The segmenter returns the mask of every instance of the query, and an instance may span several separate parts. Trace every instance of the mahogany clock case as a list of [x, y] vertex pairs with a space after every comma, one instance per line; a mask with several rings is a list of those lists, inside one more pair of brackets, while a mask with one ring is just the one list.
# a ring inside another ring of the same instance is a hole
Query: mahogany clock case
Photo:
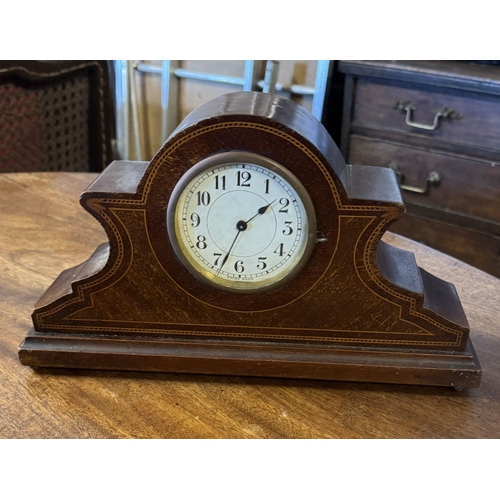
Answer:
[[[34, 327], [19, 348], [21, 363], [35, 367], [63, 367], [289, 377], [470, 387], [479, 386], [481, 371], [469, 338], [469, 327], [454, 286], [418, 268], [413, 255], [379, 241], [386, 229], [405, 212], [394, 171], [387, 168], [348, 165], [324, 127], [305, 109], [282, 97], [255, 92], [240, 92], [224, 95], [196, 109], [183, 121], [150, 162], [115, 161], [81, 194], [81, 205], [97, 219], [106, 231], [109, 241], [100, 245], [86, 262], [62, 272], [36, 304], [33, 319]], [[313, 202], [317, 223], [317, 242], [307, 263], [295, 278], [279, 288], [260, 293], [242, 295], [219, 290], [196, 279], [176, 257], [167, 229], [166, 212], [171, 193], [187, 170], [209, 156], [229, 152], [244, 152], [264, 156], [283, 166], [299, 179]]]

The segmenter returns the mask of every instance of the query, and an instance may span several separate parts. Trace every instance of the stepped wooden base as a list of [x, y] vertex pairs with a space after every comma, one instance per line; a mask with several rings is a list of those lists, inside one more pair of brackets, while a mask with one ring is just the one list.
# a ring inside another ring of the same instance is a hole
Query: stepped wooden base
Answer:
[[228, 341], [185, 340], [161, 338], [39, 333], [32, 330], [18, 349], [21, 363], [34, 367], [46, 367], [186, 373], [319, 379], [329, 380], [446, 386], [459, 388], [478, 387], [481, 379], [481, 369], [469, 339], [465, 352], [449, 351], [384, 350], [372, 348], [340, 347], [328, 346], [322, 347], [293, 344], [263, 343], [251, 343]]

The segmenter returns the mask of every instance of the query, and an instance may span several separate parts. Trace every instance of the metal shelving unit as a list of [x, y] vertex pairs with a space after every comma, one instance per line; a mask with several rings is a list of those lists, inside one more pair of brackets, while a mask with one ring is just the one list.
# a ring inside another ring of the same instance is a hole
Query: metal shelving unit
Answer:
[[323, 114], [326, 90], [330, 66], [330, 61], [318, 60], [314, 87], [298, 85], [285, 86], [278, 81], [279, 62], [267, 61], [265, 66], [264, 79], [260, 78], [262, 74], [262, 62], [253, 60], [245, 60], [244, 75], [239, 77], [187, 70], [180, 67], [180, 61], [164, 60], [160, 66], [126, 60], [114, 60], [115, 74], [116, 134], [116, 151], [120, 158], [131, 159], [131, 143], [137, 160], [144, 160], [143, 135], [139, 122], [138, 92], [134, 76], [135, 72], [158, 74], [161, 79], [161, 123], [160, 138], [162, 143], [166, 140], [180, 122], [178, 104], [179, 80], [184, 79], [221, 83], [240, 87], [244, 91], [287, 92], [292, 95], [303, 96], [309, 95], [313, 97], [312, 114], [321, 121]]

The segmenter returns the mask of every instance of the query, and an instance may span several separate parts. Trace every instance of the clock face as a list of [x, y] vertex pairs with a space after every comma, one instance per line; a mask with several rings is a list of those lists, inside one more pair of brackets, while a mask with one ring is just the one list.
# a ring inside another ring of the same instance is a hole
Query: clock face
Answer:
[[313, 206], [309, 196], [299, 180], [286, 168], [267, 158], [252, 153], [230, 152], [212, 156], [195, 165], [180, 179], [171, 196], [167, 211], [167, 225], [171, 243], [178, 258], [193, 275], [207, 284], [226, 291], [249, 293], [269, 290], [281, 286], [296, 276], [308, 260], [316, 241], [316, 220]]

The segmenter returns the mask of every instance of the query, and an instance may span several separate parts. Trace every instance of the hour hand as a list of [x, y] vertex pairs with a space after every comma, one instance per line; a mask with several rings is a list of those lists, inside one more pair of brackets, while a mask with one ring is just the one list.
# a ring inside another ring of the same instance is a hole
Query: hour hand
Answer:
[[267, 210], [276, 200], [273, 200], [272, 202], [258, 209], [258, 212], [253, 217], [246, 221], [246, 225], [247, 224], [258, 216], [261, 215], [263, 215]]

